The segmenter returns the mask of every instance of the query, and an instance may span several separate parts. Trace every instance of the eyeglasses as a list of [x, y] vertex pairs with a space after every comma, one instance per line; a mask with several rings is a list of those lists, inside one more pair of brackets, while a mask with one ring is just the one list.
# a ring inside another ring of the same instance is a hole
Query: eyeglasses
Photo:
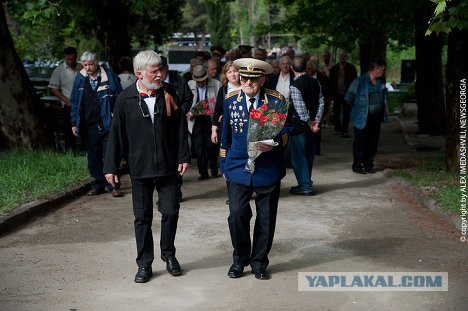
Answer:
[[241, 76], [240, 79], [241, 81], [245, 83], [249, 81], [250, 79], [251, 83], [255, 84], [259, 83], [259, 82], [261, 78], [262, 77], [245, 77]]
[[[139, 97], [139, 103], [138, 101], [139, 107], [143, 117], [146, 118], [150, 117], [151, 115], [148, 109], [148, 107], [145, 102], [145, 105], [142, 105], [142, 98], [140, 94]], [[154, 110], [153, 115], [157, 115], [159, 113], [159, 109], [157, 105], [155, 103], [154, 108]]]

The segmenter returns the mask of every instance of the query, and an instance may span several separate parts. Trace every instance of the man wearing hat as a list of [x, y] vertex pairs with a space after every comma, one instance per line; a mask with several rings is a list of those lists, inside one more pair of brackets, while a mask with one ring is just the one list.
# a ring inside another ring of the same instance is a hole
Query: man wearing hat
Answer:
[[[208, 171], [208, 167], [210, 167], [212, 177], [218, 177], [218, 157], [217, 146], [211, 142], [211, 115], [194, 115], [191, 110], [186, 114], [189, 121], [189, 130], [191, 134], [191, 139], [197, 160], [199, 175], [198, 180], [204, 180], [209, 178]], [[192, 75], [192, 80], [188, 82], [189, 87], [193, 94], [193, 102], [192, 107], [204, 99], [209, 103], [215, 103], [218, 92], [222, 86], [220, 81], [209, 77], [206, 68], [200, 64], [194, 67]]]
[[239, 48], [238, 46], [240, 53], [240, 58], [252, 58], [252, 46], [248, 45], [239, 45]]
[[257, 48], [255, 49], [254, 58], [265, 61], [267, 60], [268, 53], [266, 52], [268, 51], [263, 48]]
[[[247, 137], [249, 125], [249, 110], [251, 106], [258, 108], [265, 104], [270, 109], [277, 109], [281, 105], [286, 105], [285, 98], [277, 91], [263, 88], [265, 76], [273, 72], [271, 65], [263, 61], [251, 58], [242, 58], [235, 61], [233, 65], [238, 68], [241, 79], [241, 89], [227, 94], [224, 103], [223, 128], [220, 153], [221, 159], [221, 171], [229, 184], [229, 190], [230, 196], [228, 224], [233, 248], [233, 263], [228, 272], [230, 278], [242, 277], [245, 266], [250, 265], [253, 273], [257, 279], [265, 280], [270, 278], [269, 273], [266, 269], [269, 263], [268, 254], [271, 248], [274, 235], [280, 190], [280, 181], [285, 175], [285, 168], [282, 153], [282, 147], [286, 140], [281, 131], [274, 139], [279, 145], [275, 147], [264, 144], [258, 144], [257, 149], [262, 152], [255, 162], [255, 172], [246, 171], [245, 166], [249, 158], [247, 150]], [[249, 202], [255, 191], [256, 219], [252, 242], [250, 236], [250, 220], [252, 216], [252, 212]]]
[[221, 60], [226, 53], [226, 50], [223, 48], [219, 46], [212, 46], [210, 49], [212, 58], [211, 59], [215, 62], [217, 67], [216, 76], [220, 77], [220, 74], [223, 67], [225, 63], [221, 61]]

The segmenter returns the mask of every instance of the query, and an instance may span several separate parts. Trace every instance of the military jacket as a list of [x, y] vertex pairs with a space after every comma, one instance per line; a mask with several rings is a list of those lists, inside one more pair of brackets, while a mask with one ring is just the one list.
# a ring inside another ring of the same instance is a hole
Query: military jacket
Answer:
[[[273, 139], [280, 144], [269, 152], [262, 153], [255, 161], [255, 172], [251, 173], [244, 168], [248, 160], [247, 143], [247, 137], [249, 125], [249, 114], [246, 101], [246, 95], [240, 90], [226, 94], [223, 104], [224, 108], [220, 156], [220, 167], [221, 173], [225, 174], [226, 179], [230, 182], [248, 186], [252, 184], [255, 187], [260, 187], [273, 185], [279, 181], [284, 177], [286, 172], [285, 165], [282, 154], [282, 148], [287, 141], [287, 136], [284, 129]], [[273, 90], [261, 88], [260, 93], [258, 107], [264, 104], [268, 105], [269, 109], [274, 109], [279, 105], [286, 105], [284, 96], [278, 92]]]

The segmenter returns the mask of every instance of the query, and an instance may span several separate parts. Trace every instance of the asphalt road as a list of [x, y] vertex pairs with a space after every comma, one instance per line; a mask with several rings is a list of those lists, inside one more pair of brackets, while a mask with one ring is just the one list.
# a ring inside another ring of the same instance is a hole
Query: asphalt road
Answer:
[[[351, 173], [352, 140], [333, 135], [332, 128], [324, 129], [322, 155], [317, 157], [313, 174], [316, 195], [312, 197], [291, 196], [287, 190], [296, 183], [291, 169], [283, 180], [275, 239], [270, 256], [270, 281], [256, 280], [249, 270], [240, 279], [229, 279], [226, 274], [231, 262], [231, 248], [227, 224], [226, 187], [222, 178], [197, 181], [197, 169], [193, 165], [184, 179], [184, 200], [182, 204], [176, 241], [177, 255], [184, 271], [182, 276], [174, 278], [165, 271], [163, 262], [156, 259], [153, 265], [155, 275], [146, 285], [132, 282], [136, 271], [130, 184], [127, 177], [123, 183], [124, 198], [113, 198], [107, 194], [94, 197], [82, 196], [30, 221], [0, 238], [0, 311], [45, 310], [301, 310], [468, 310], [468, 281], [466, 244], [459, 241], [459, 232], [435, 213], [428, 210], [394, 178], [389, 178], [383, 168], [396, 168], [441, 151], [434, 148], [416, 152], [406, 143], [398, 120], [393, 119], [383, 127], [376, 174], [362, 175]], [[298, 291], [298, 272], [316, 273], [367, 272], [448, 272], [448, 291], [332, 291]], [[156, 243], [159, 239], [159, 215], [156, 211], [153, 229]], [[435, 146], [441, 142], [435, 138], [426, 138], [430, 145]]]

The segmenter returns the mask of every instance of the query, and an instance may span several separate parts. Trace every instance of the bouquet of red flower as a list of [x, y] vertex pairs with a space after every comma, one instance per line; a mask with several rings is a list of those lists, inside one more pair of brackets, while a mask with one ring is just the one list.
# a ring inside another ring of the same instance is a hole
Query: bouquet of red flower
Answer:
[[207, 100], [205, 99], [200, 101], [191, 108], [191, 112], [194, 116], [207, 115], [213, 115], [214, 111], [214, 107], [216, 102], [214, 98], [209, 99], [211, 100]]
[[284, 126], [287, 115], [288, 105], [284, 100], [280, 102], [275, 102], [276, 106], [274, 109], [269, 109], [268, 104], [264, 103], [259, 109], [252, 109], [250, 115], [247, 139], [249, 159], [245, 166], [245, 170], [253, 174], [255, 170], [255, 159], [262, 153], [257, 148], [258, 143], [266, 144], [272, 146], [279, 145], [273, 139], [281, 130]]

